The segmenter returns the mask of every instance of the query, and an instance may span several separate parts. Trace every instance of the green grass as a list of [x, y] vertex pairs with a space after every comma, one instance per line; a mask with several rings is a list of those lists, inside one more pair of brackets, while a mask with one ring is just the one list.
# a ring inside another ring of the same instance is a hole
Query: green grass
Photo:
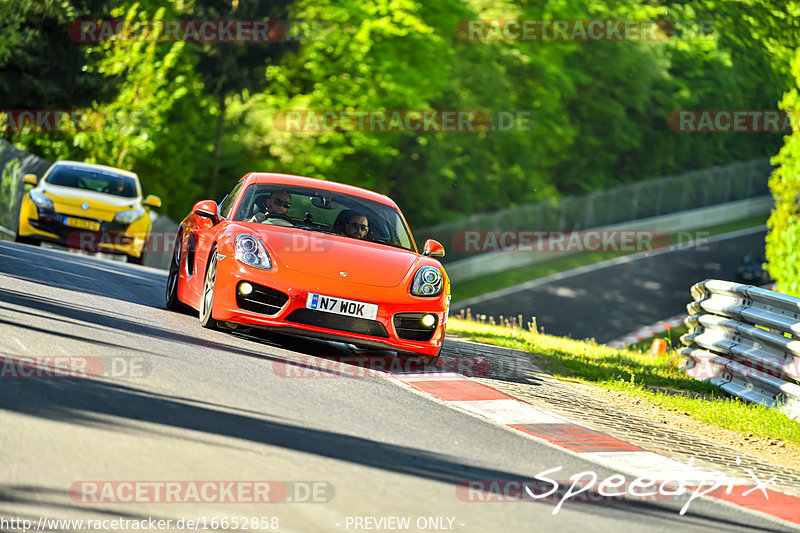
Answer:
[[[627, 254], [616, 252], [596, 252], [592, 253], [578, 253], [552, 260], [474, 279], [456, 283], [451, 288], [453, 302], [458, 302], [479, 295], [520, 284], [530, 280], [621, 256]], [[706, 232], [705, 236], [711, 236], [757, 226], [765, 224], [769, 214], [763, 214], [724, 224], [692, 230], [691, 233]], [[677, 243], [677, 237], [673, 235], [670, 239], [671, 244]]]
[[592, 343], [534, 333], [521, 329], [512, 330], [508, 328], [451, 318], [448, 322], [448, 332], [470, 340], [508, 347], [535, 353], [534, 363], [555, 376], [598, 386], [609, 390], [624, 391], [635, 397], [669, 409], [687, 413], [696, 420], [759, 437], [782, 440], [800, 448], [800, 424], [780, 412], [758, 405], [746, 403], [728, 396], [719, 388], [703, 381], [698, 381], [682, 374], [679, 369], [680, 357], [674, 350], [656, 358], [645, 351], [630, 348], [618, 349]]
[[677, 349], [683, 346], [679, 338], [690, 330], [684, 325], [682, 324], [676, 327], [668, 329], [664, 332], [630, 345], [625, 349], [637, 351], [646, 351], [650, 350], [653, 340], [659, 338], [664, 339], [667, 343], [668, 349]]

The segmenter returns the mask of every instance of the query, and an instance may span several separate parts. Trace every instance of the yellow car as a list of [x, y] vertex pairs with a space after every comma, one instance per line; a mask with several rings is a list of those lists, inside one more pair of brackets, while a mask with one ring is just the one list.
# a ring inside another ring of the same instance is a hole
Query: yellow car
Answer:
[[149, 208], [161, 206], [161, 200], [152, 194], [143, 200], [138, 176], [133, 172], [106, 166], [69, 161], [58, 161], [51, 166], [38, 184], [34, 174], [24, 175], [24, 183], [36, 186], [24, 195], [21, 205], [16, 241], [37, 245], [42, 241], [54, 242], [69, 247], [91, 252], [126, 254], [129, 262], [141, 264], [145, 245], [151, 228]]

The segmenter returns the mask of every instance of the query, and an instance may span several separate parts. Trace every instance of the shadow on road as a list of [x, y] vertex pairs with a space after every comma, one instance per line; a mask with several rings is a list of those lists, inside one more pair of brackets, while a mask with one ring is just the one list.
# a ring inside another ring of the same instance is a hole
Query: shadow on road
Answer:
[[[29, 416], [117, 431], [142, 432], [140, 422], [159, 425], [165, 431], [175, 428], [245, 440], [255, 443], [283, 448], [384, 470], [457, 485], [467, 480], [522, 480], [526, 477], [517, 473], [469, 465], [454, 455], [392, 444], [333, 432], [307, 428], [267, 418], [223, 411], [215, 406], [196, 404], [122, 385], [89, 379], [61, 380], [58, 390], [45, 380], [19, 380], [12, 381], [0, 391], [0, 408]], [[590, 498], [570, 508], [594, 516], [615, 514], [621, 509], [637, 513], [642, 519], [649, 517], [678, 521], [683, 528], [704, 516], [677, 515], [673, 504], [636, 500], [612, 501], [598, 494], [589, 493]], [[37, 504], [39, 499], [35, 495], [42, 487], [0, 486], [0, 501]], [[556, 494], [564, 495], [570, 486], [562, 481]], [[553, 506], [553, 498], [545, 498], [539, 502]], [[538, 485], [541, 494], [553, 485]], [[97, 511], [93, 506], [81, 506], [85, 510]], [[722, 531], [724, 525], [715, 518]], [[64, 495], [69, 487], [63, 487]]]

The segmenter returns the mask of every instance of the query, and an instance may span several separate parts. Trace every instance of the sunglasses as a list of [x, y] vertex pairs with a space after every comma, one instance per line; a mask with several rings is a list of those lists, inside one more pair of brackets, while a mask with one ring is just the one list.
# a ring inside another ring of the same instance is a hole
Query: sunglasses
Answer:
[[291, 207], [291, 203], [289, 202], [276, 199], [268, 198], [268, 201], [272, 201], [276, 206], [283, 207], [287, 208], [287, 209]]
[[349, 226], [359, 229], [363, 231], [368, 231], [369, 227], [366, 225], [350, 222], [352, 223], [348, 223]]

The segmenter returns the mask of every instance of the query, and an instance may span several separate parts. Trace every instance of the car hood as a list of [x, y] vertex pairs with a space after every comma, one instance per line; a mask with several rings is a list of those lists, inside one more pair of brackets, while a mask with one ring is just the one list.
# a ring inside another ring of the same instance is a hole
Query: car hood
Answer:
[[[140, 208], [139, 198], [122, 197], [104, 193], [82, 189], [45, 184], [42, 188], [37, 190], [54, 201], [56, 212], [78, 216], [89, 216], [106, 220], [111, 220], [118, 211]], [[81, 206], [86, 202], [90, 207], [84, 211]]]
[[343, 236], [272, 226], [258, 230], [259, 236], [274, 257], [285, 267], [300, 272], [330, 279], [343, 280], [372, 286], [393, 287], [403, 282], [420, 256], [413, 252], [376, 243], [355, 240]]

